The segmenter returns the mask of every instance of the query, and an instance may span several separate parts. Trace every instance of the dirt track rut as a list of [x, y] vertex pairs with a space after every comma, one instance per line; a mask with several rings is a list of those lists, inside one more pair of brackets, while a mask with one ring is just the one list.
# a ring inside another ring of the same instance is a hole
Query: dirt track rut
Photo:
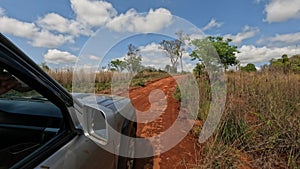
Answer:
[[[145, 138], [159, 135], [162, 132], [169, 128], [174, 122], [179, 114], [180, 104], [177, 100], [173, 98], [173, 94], [176, 86], [176, 80], [172, 77], [168, 77], [150, 83], [143, 87], [130, 90], [129, 96], [135, 109], [143, 116], [138, 116], [138, 121], [143, 121], [146, 123], [138, 123], [137, 132], [137, 136]], [[185, 168], [188, 166], [192, 166], [197, 163], [197, 140], [190, 132], [182, 141], [173, 148], [166, 152], [156, 156], [150, 158], [138, 159], [137, 162], [137, 169], [154, 169]], [[161, 148], [159, 136], [153, 146], [158, 146], [157, 148], [158, 152]], [[148, 122], [144, 119], [155, 119], [155, 120]], [[182, 77], [178, 76], [176, 79]], [[157, 102], [153, 102], [154, 99]]]

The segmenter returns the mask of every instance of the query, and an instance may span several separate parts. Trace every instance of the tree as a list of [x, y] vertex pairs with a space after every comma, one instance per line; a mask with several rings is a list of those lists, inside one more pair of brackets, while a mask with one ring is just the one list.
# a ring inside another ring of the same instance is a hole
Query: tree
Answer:
[[288, 55], [284, 54], [280, 57], [282, 58], [275, 59], [271, 59], [270, 62], [270, 63], [267, 68], [272, 71], [281, 71], [285, 73], [293, 72], [296, 73], [300, 73], [300, 55], [293, 55], [293, 56], [289, 58]]
[[164, 40], [161, 42], [160, 43], [161, 48], [165, 51], [166, 51], [167, 56], [170, 58], [171, 64], [171, 69], [170, 69], [173, 73], [177, 72], [177, 70], [178, 58], [180, 61], [181, 71], [183, 71], [182, 56], [185, 49], [183, 48], [184, 44], [184, 40], [189, 38], [187, 37], [189, 36], [184, 35], [182, 29], [175, 34], [178, 36], [178, 39], [172, 40]]
[[110, 63], [111, 70], [112, 69], [113, 69], [119, 72], [122, 72], [126, 67], [126, 62], [118, 59], [114, 60], [113, 59]]
[[179, 44], [180, 43], [179, 40], [173, 40], [169, 41], [167, 40], [163, 40], [160, 44], [163, 50], [166, 51], [167, 56], [170, 58], [171, 64], [171, 69], [170, 69], [172, 73], [178, 72], [176, 71], [177, 69], [177, 62], [179, 58], [177, 51], [176, 51], [178, 47], [177, 47]]
[[176, 52], [178, 54], [180, 61], [181, 70], [183, 73], [183, 67], [182, 58], [183, 52], [185, 49], [183, 48], [184, 42], [184, 40], [189, 39], [189, 36], [188, 35], [184, 35], [182, 30], [178, 31], [177, 33], [175, 33], [178, 37], [179, 42], [180, 42], [177, 47]]
[[242, 71], [248, 71], [246, 72], [256, 71], [257, 70], [254, 64], [250, 63], [249, 62], [246, 66], [242, 67], [241, 68]]
[[200, 77], [201, 74], [206, 74], [206, 71], [203, 69], [205, 69], [205, 65], [202, 63], [197, 63], [194, 69], [193, 68], [193, 72], [196, 77]]
[[164, 70], [167, 72], [171, 72], [172, 68], [170, 65], [166, 65]]
[[140, 71], [142, 67], [141, 63], [142, 59], [140, 53], [139, 54], [140, 50], [138, 48], [131, 44], [128, 45], [128, 50], [126, 58], [124, 59], [126, 63], [126, 67], [127, 69], [130, 73], [134, 73]]
[[48, 65], [47, 66], [46, 62], [42, 62], [40, 65], [41, 68], [45, 71], [49, 71], [50, 69]]
[[217, 62], [215, 54], [216, 55], [217, 54], [221, 62], [225, 68], [225, 70], [227, 70], [229, 66], [237, 65], [239, 62], [236, 57], [235, 54], [240, 52], [237, 50], [237, 46], [235, 46], [228, 44], [232, 41], [231, 39], [227, 39], [225, 40], [221, 37], [215, 37], [209, 36], [209, 37], [199, 40], [201, 39], [195, 39], [191, 41], [191, 44], [195, 46], [197, 48], [192, 52], [191, 56], [193, 59], [197, 59], [206, 63], [213, 62]]

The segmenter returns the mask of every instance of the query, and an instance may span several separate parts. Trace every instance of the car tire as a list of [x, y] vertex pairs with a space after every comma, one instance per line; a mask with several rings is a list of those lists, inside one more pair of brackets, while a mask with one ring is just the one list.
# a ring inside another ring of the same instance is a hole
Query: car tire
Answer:
[[123, 134], [131, 138], [128, 140], [130, 141], [124, 142], [121, 141], [120, 151], [123, 151], [122, 154], [125, 153], [127, 154], [127, 157], [119, 156], [118, 163], [118, 169], [134, 169], [135, 167], [135, 158], [131, 158], [129, 157], [134, 157], [135, 153], [135, 145], [136, 131], [136, 127], [133, 122], [132, 124], [125, 128], [122, 133]]

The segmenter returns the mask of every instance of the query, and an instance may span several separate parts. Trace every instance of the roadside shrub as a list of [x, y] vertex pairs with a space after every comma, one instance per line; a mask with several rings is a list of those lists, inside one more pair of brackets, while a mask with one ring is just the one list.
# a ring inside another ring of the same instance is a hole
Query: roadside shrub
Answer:
[[180, 89], [178, 85], [176, 85], [176, 87], [174, 91], [173, 97], [180, 102], [181, 100], [181, 96]]

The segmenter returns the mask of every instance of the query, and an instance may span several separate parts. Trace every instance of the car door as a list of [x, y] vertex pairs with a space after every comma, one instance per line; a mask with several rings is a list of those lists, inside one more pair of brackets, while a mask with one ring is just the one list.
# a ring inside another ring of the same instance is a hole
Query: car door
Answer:
[[[107, 142], [104, 146], [113, 147], [111, 152], [107, 151], [101, 147], [101, 138], [87, 135], [88, 131], [82, 127], [77, 118], [78, 110], [78, 105], [82, 115], [89, 111], [104, 115], [101, 110], [78, 103], [74, 105], [73, 97], [65, 89], [49, 76], [20, 50], [0, 33], [0, 70], [4, 73], [8, 73], [23, 85], [32, 89], [29, 93], [23, 93], [16, 90], [12, 90], [4, 95], [0, 95], [0, 135], [2, 139], [0, 141], [0, 168], [103, 168], [107, 169], [121, 167], [128, 164], [132, 164], [132, 159], [128, 158], [120, 158], [115, 154], [119, 147], [126, 151], [128, 146], [126, 140], [124, 145], [120, 145], [120, 138], [116, 137]], [[136, 126], [124, 119], [117, 111], [112, 108], [110, 116], [105, 119], [100, 118], [99, 124], [103, 124], [109, 119], [118, 132], [128, 135], [134, 135]], [[128, 104], [126, 99], [119, 99]], [[134, 115], [134, 110], [129, 111]], [[104, 125], [98, 125], [101, 129]], [[108, 101], [112, 103], [111, 97]], [[85, 112], [80, 108], [85, 108]]]
[[72, 97], [57, 83], [53, 80], [44, 72], [31, 60], [13, 44], [0, 33], [0, 69], [6, 73], [10, 74], [24, 85], [28, 85], [32, 90], [26, 93], [23, 93], [13, 90], [5, 95], [1, 95], [0, 104], [0, 133], [1, 137], [0, 164], [4, 168], [8, 167], [19, 168], [33, 168], [75, 137], [80, 130], [75, 129], [67, 109], [73, 105]]
[[[0, 33], [0, 68], [6, 72], [12, 74], [13, 77], [18, 79], [20, 82], [29, 86], [35, 94], [27, 94], [26, 97], [15, 91], [4, 96], [0, 100], [0, 116], [1, 146], [1, 154], [2, 168], [33, 168], [48, 158], [64, 146], [69, 146], [73, 147], [74, 140], [82, 140], [82, 143], [85, 143], [83, 147], [87, 148], [85, 153], [88, 153], [89, 148], [98, 150], [96, 144], [84, 137], [81, 130], [75, 128], [69, 113], [70, 108], [73, 104], [72, 96], [55, 81], [44, 72], [31, 60], [7, 39]], [[71, 163], [75, 163], [74, 158], [71, 157], [70, 152], [66, 153], [63, 157], [69, 157], [64, 159]], [[77, 144], [76, 147], [81, 149], [82, 144]], [[92, 158], [85, 158], [86, 161]], [[81, 153], [77, 152], [80, 157]]]

